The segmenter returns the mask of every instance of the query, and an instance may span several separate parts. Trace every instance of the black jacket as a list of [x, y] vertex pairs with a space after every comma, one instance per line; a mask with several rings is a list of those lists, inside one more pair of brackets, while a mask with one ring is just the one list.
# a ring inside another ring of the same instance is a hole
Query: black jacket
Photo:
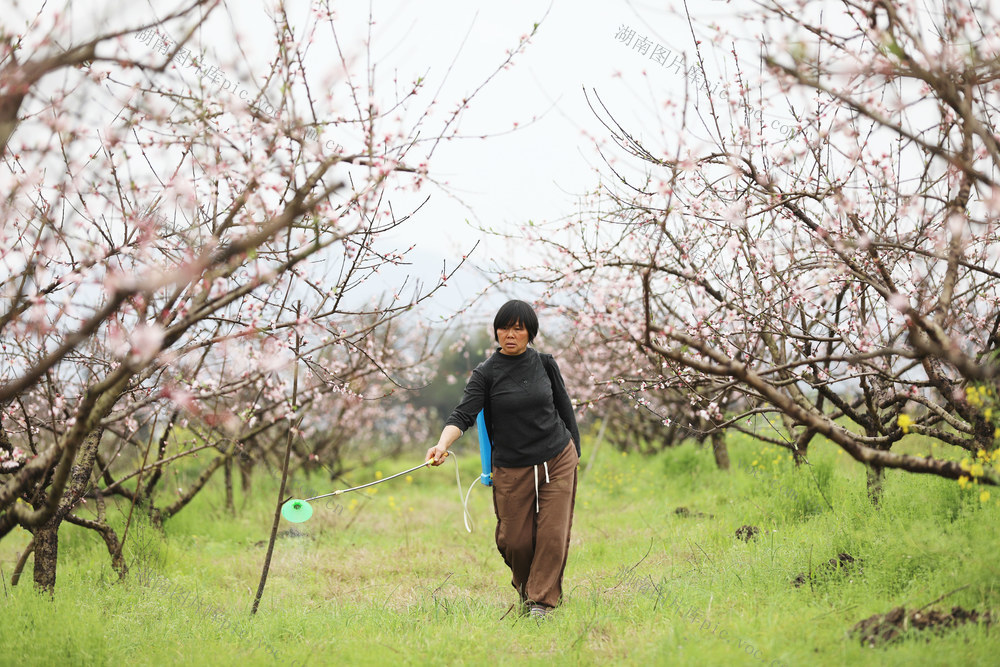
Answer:
[[553, 357], [528, 348], [524, 353], [515, 357], [496, 352], [474, 370], [466, 386], [463, 398], [446, 422], [465, 431], [474, 423], [480, 410], [485, 410], [487, 427], [493, 447], [493, 464], [503, 467], [519, 467], [537, 464], [552, 458], [565, 448], [567, 438], [572, 438], [580, 455], [580, 439], [574, 411], [561, 374]]

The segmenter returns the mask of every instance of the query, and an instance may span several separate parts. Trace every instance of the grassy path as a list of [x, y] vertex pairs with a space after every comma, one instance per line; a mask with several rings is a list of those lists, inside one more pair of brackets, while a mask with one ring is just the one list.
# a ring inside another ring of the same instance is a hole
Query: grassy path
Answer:
[[[8, 582], [0, 597], [0, 664], [217, 664], [221, 665], [488, 664], [852, 665], [989, 665], [1000, 655], [1000, 628], [967, 624], [937, 635], [927, 632], [883, 648], [864, 647], [847, 633], [859, 620], [902, 606], [913, 610], [960, 588], [932, 608], [1000, 611], [1000, 491], [983, 502], [980, 489], [960, 489], [955, 482], [889, 473], [883, 509], [873, 512], [864, 494], [864, 471], [830, 446], [814, 446], [807, 472], [794, 471], [786, 453], [749, 440], [731, 440], [734, 471], [716, 471], [709, 452], [688, 445], [651, 458], [602, 451], [588, 478], [580, 482], [563, 606], [544, 624], [504, 614], [515, 596], [494, 542], [490, 491], [477, 485], [469, 504], [477, 525], [471, 536], [463, 528], [451, 463], [327, 503], [317, 500], [315, 517], [303, 525], [283, 524], [261, 610], [252, 622], [247, 616], [263, 557], [274, 490], [262, 481], [235, 519], [221, 511], [221, 488], [210, 489], [167, 525], [165, 538], [146, 526], [133, 533], [127, 553], [135, 565], [129, 581], [112, 584], [103, 544], [71, 525], [61, 535], [59, 578], [54, 602], [33, 595], [28, 569], [16, 590], [8, 586], [14, 557], [29, 537], [23, 532], [0, 545], [0, 564]], [[476, 476], [477, 457], [471, 452], [460, 457], [465, 485]], [[378, 472], [387, 475], [414, 464], [409, 459], [379, 463]], [[333, 489], [315, 480], [297, 485], [296, 496]], [[735, 535], [745, 525], [759, 530], [748, 542]], [[370, 481], [376, 470], [359, 471], [351, 482]]]

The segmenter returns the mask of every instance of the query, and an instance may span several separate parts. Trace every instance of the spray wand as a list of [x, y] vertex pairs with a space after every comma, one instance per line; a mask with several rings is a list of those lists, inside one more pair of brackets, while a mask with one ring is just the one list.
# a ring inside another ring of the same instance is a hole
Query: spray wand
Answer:
[[[377, 485], [428, 466], [432, 463], [434, 459], [429, 459], [421, 464], [387, 477], [354, 487], [338, 490], [304, 499], [290, 499], [283, 504], [281, 511], [282, 516], [287, 520], [294, 523], [303, 523], [312, 517], [314, 511], [308, 501], [339, 495]], [[463, 517], [467, 531], [472, 532], [471, 521], [467, 507], [468, 493], [463, 504]], [[456, 454], [454, 458], [456, 475], [460, 502], [463, 500], [461, 489], [461, 485]], [[446, 451], [443, 456], [448, 457], [450, 453]]]

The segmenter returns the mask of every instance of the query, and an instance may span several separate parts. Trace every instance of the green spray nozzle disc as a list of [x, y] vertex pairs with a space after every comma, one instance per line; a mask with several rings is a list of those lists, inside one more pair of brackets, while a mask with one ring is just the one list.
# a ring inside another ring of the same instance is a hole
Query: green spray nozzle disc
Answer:
[[307, 521], [312, 516], [313, 511], [309, 503], [306, 500], [292, 499], [282, 505], [281, 515], [287, 520], [294, 523], [299, 523]]

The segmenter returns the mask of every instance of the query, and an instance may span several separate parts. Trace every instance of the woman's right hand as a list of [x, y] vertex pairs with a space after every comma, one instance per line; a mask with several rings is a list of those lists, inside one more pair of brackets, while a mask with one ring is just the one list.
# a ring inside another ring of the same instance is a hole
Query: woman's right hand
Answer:
[[441, 465], [447, 456], [448, 449], [463, 433], [457, 426], [451, 425], [446, 425], [443, 430], [439, 438], [439, 442], [433, 447], [429, 448], [425, 457], [425, 463], [433, 461], [432, 465], [437, 466]]
[[425, 463], [431, 461], [433, 466], [438, 466], [442, 464], [447, 456], [447, 447], [440, 443], [430, 448], [429, 448], [425, 457]]

